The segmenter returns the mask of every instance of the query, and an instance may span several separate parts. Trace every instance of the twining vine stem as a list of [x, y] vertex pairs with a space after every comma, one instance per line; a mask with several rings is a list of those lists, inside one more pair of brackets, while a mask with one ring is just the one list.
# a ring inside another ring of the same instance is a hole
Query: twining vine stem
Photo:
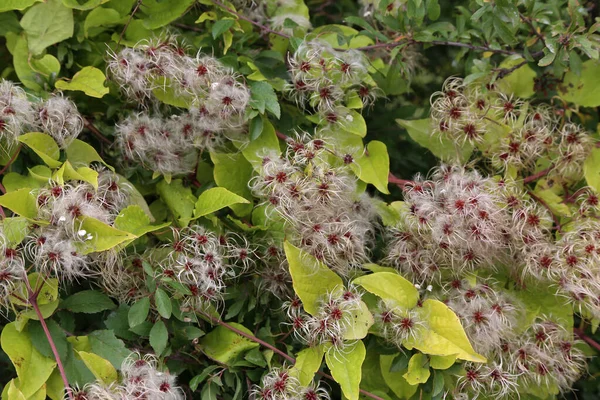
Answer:
[[[253, 335], [240, 330], [216, 317], [210, 315], [205, 313], [202, 313], [203, 316], [207, 318], [211, 321], [228, 329], [237, 334], [255, 342], [271, 350], [282, 357], [288, 361], [292, 364], [296, 363], [295, 359], [284, 352], [278, 349], [274, 346], [260, 339]], [[384, 400], [384, 399], [374, 394], [362, 389], [359, 389], [360, 393], [366, 396], [375, 400]], [[316, 373], [330, 380], [335, 381], [335, 380], [332, 376], [319, 371]]]
[[37, 301], [41, 288], [35, 291], [32, 288], [26, 275], [24, 280], [28, 294], [28, 302], [33, 308], [39, 320], [49, 344], [57, 364], [65, 389], [70, 400], [75, 400], [67, 378], [66, 373], [56, 346], [46, 323]]

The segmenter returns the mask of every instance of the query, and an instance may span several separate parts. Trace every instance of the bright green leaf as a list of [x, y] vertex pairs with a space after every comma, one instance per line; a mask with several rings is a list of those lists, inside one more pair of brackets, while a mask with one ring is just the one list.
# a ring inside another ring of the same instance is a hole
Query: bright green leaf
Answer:
[[81, 247], [81, 252], [84, 254], [88, 254], [94, 252], [100, 252], [108, 250], [124, 242], [134, 240], [136, 236], [128, 232], [122, 231], [91, 217], [84, 217], [81, 218], [81, 223], [79, 229], [86, 231], [92, 238], [86, 241]]
[[62, 4], [61, 0], [47, 0], [28, 9], [21, 20], [21, 25], [27, 34], [29, 50], [35, 55], [39, 55], [44, 49], [53, 44], [60, 42], [73, 36], [74, 28], [73, 11]]
[[596, 191], [596, 193], [600, 193], [600, 148], [593, 147], [590, 152], [585, 161], [583, 166], [585, 178], [588, 185]]
[[228, 31], [234, 25], [235, 21], [234, 19], [228, 18], [223, 18], [218, 20], [213, 24], [212, 29], [212, 35], [214, 39], [216, 39], [221, 36], [224, 32]]
[[100, 162], [105, 165], [108, 166], [102, 159], [95, 149], [89, 144], [78, 139], [75, 139], [66, 149], [67, 157], [70, 163], [76, 168], [82, 166], [87, 166], [93, 162]]
[[[216, 328], [201, 339], [200, 344], [203, 352], [210, 358], [218, 362], [226, 365], [235, 359], [239, 355], [245, 351], [250, 350], [259, 346], [259, 344], [244, 337], [222, 326]], [[238, 329], [248, 334], [252, 334], [252, 332], [240, 324], [230, 322], [229, 324]]]
[[[252, 194], [248, 186], [248, 183], [253, 173], [252, 165], [247, 161], [242, 153], [211, 153], [210, 156], [214, 166], [214, 179], [218, 186], [225, 188], [234, 193], [248, 200], [252, 198]], [[252, 210], [252, 204], [243, 204], [233, 204], [229, 207], [240, 217], [248, 215]]]
[[[537, 75], [535, 71], [530, 66], [526, 64], [515, 70], [500, 80], [499, 81], [503, 93], [512, 94], [520, 98], [529, 98], [535, 94], [534, 85], [534, 79]], [[499, 68], [509, 69], [525, 61], [520, 57], [509, 57], [500, 64]]]
[[391, 368], [397, 355], [380, 355], [380, 366], [382, 375], [385, 382], [395, 394], [397, 396], [402, 399], [408, 399], [416, 393], [418, 386], [409, 384], [403, 376], [406, 372], [406, 367], [404, 370], [391, 372]]
[[13, 62], [16, 74], [24, 86], [35, 91], [42, 91], [47, 85], [49, 78], [56, 76], [60, 71], [61, 66], [59, 61], [53, 55], [47, 54], [38, 59], [31, 57], [29, 53], [28, 44], [26, 36], [20, 36], [17, 40], [13, 49]]
[[257, 169], [261, 167], [262, 163], [262, 157], [269, 155], [279, 156], [281, 151], [275, 129], [269, 120], [265, 119], [264, 121], [262, 134], [256, 139], [246, 144], [240, 145], [242, 153], [249, 162]]
[[67, 7], [80, 10], [102, 9], [100, 8], [95, 8], [100, 5], [108, 2], [110, 0], [87, 0], [82, 2], [82, 3], [77, 0], [62, 0], [63, 4]]
[[319, 369], [322, 363], [324, 352], [323, 346], [315, 346], [313, 347], [309, 347], [299, 352], [296, 357], [296, 362], [290, 372], [292, 375], [296, 376], [302, 386], [308, 386], [313, 379], [315, 374]]
[[338, 352], [331, 350], [326, 353], [326, 362], [334, 379], [341, 387], [344, 396], [350, 400], [358, 400], [359, 396], [360, 383], [362, 375], [361, 374], [362, 365], [366, 355], [366, 350], [363, 342], [360, 340], [347, 348], [342, 352]]
[[371, 141], [367, 146], [366, 150], [362, 156], [356, 158], [355, 163], [350, 164], [351, 168], [362, 181], [372, 184], [381, 192], [385, 194], [389, 194], [388, 188], [389, 162], [389, 157], [386, 146], [384, 143], [377, 141]]
[[107, 79], [102, 71], [91, 66], [84, 67], [74, 75], [70, 81], [62, 80], [57, 81], [55, 85], [57, 89], [72, 91], [83, 91], [87, 96], [100, 98], [109, 93], [109, 89], [103, 85]]
[[236, 204], [249, 204], [248, 200], [222, 187], [215, 187], [217, 188], [212, 188], [202, 193], [199, 197], [195, 205], [194, 215], [196, 218], [208, 215], [223, 208]]
[[296, 247], [286, 241], [284, 245], [285, 252], [293, 282], [294, 291], [302, 301], [304, 309], [311, 315], [315, 315], [318, 310], [319, 299], [323, 298], [323, 296], [336, 290], [343, 290], [344, 286], [341, 278], [326, 266], [311, 255]]
[[194, 4], [195, 0], [144, 0], [144, 6], [142, 9], [147, 16], [143, 21], [144, 26], [149, 29], [155, 29], [166, 25], [180, 17]]
[[60, 154], [60, 149], [52, 137], [44, 133], [38, 132], [31, 132], [23, 135], [19, 136], [18, 140], [25, 144], [35, 152], [49, 167], [54, 168], [61, 167], [62, 163], [58, 161]]
[[432, 129], [431, 124], [431, 120], [429, 119], [411, 120], [405, 120], [397, 119], [396, 122], [408, 131], [410, 137], [420, 145], [426, 148], [443, 161], [453, 161], [457, 159], [462, 162], [467, 161], [471, 156], [473, 149], [472, 145], [466, 143], [460, 145], [452, 140], [434, 135], [431, 135]]
[[161, 198], [167, 206], [180, 226], [183, 227], [187, 226], [192, 217], [195, 207], [196, 199], [189, 187], [184, 187], [180, 178], [167, 183], [164, 179], [157, 184], [157, 191]]
[[579, 106], [588, 107], [595, 107], [600, 106], [600, 79], [597, 77], [600, 76], [600, 61], [596, 60], [587, 60], [582, 65], [582, 71], [580, 77], [570, 71], [566, 73], [563, 82], [559, 87], [559, 93], [564, 100], [571, 102]]
[[421, 353], [415, 353], [411, 358], [408, 364], [408, 370], [403, 376], [406, 380], [408, 384], [413, 385], [417, 385], [421, 383], [425, 383], [429, 379], [430, 371], [428, 365], [428, 357]]
[[23, 10], [42, 0], [3, 0], [0, 4], [0, 12], [10, 11], [11, 10]]
[[390, 272], [378, 272], [367, 275], [354, 279], [353, 283], [362, 287], [369, 292], [374, 294], [387, 301], [391, 301], [397, 306], [407, 309], [414, 308], [417, 304], [419, 297], [418, 291], [413, 284], [396, 273]]
[[108, 385], [116, 381], [118, 377], [116, 369], [113, 366], [109, 361], [93, 353], [79, 351], [78, 354], [79, 356], [88, 368], [98, 380], [107, 385]]
[[27, 383], [20, 388], [26, 398], [30, 397], [40, 389], [50, 376], [56, 365], [55, 361], [49, 358], [42, 356], [33, 346], [27, 333], [18, 331], [15, 325], [15, 321], [4, 326], [0, 337], [0, 341], [2, 348], [14, 365], [20, 382]]
[[9, 209], [20, 216], [33, 219], [36, 218], [38, 213], [36, 196], [32, 194], [30, 189], [25, 188], [3, 194], [5, 195], [0, 196], [0, 205]]
[[430, 364], [431, 368], [441, 370], [445, 370], [449, 368], [454, 364], [456, 360], [456, 355], [442, 356], [431, 355], [430, 358]]

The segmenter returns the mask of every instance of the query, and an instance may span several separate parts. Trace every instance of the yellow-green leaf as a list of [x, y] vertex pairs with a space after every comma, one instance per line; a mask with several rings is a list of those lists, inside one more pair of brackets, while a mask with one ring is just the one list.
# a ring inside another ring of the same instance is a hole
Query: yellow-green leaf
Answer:
[[385, 382], [393, 392], [397, 396], [402, 399], [409, 399], [416, 393], [418, 386], [409, 384], [404, 377], [406, 369], [399, 371], [390, 371], [391, 368], [396, 355], [380, 355], [380, 367], [383, 378]]
[[250, 203], [248, 200], [222, 187], [214, 187], [202, 193], [195, 204], [194, 216], [197, 218], [207, 215], [226, 207], [236, 204], [246, 204]]
[[360, 157], [356, 158], [355, 163], [350, 164], [352, 169], [358, 177], [358, 178], [367, 183], [373, 184], [379, 191], [385, 194], [389, 194], [388, 186], [389, 166], [389, 157], [386, 145], [379, 141], [370, 141], [366, 150]]
[[362, 376], [362, 365], [366, 355], [366, 350], [363, 342], [359, 340], [341, 353], [333, 350], [328, 351], [325, 356], [327, 364], [335, 381], [339, 384], [345, 397], [350, 400], [359, 400], [360, 383]]
[[[509, 94], [513, 94], [517, 97], [526, 99], [529, 98], [535, 94], [534, 85], [534, 79], [537, 76], [535, 71], [527, 64], [526, 64], [513, 71], [502, 79], [498, 81], [503, 93]], [[508, 69], [522, 63], [525, 60], [519, 56], [511, 56], [502, 62], [498, 67]]]
[[407, 348], [413, 347], [426, 354], [445, 356], [454, 355], [459, 359], [476, 362], [487, 362], [486, 358], [476, 353], [469, 341], [458, 317], [443, 303], [437, 300], [428, 299], [423, 302], [422, 307], [417, 309], [421, 319], [427, 323], [427, 328], [422, 330], [416, 339], [410, 339], [405, 342]]
[[294, 246], [287, 241], [283, 244], [292, 277], [294, 290], [302, 302], [305, 311], [314, 316], [318, 310], [318, 300], [327, 294], [336, 290], [343, 290], [344, 287], [342, 279], [325, 265], [308, 253]]
[[27, 332], [19, 332], [16, 328], [15, 321], [4, 326], [0, 337], [0, 341], [2, 348], [14, 365], [19, 378], [19, 382], [24, 383], [19, 388], [25, 397], [28, 398], [35, 394], [44, 384], [50, 376], [56, 365], [55, 361], [40, 354], [32, 344]]
[[419, 298], [418, 292], [414, 285], [410, 282], [396, 273], [390, 272], [378, 272], [367, 275], [354, 279], [353, 283], [362, 287], [368, 291], [387, 301], [392, 301], [396, 305], [406, 309], [410, 309], [416, 306]]
[[[223, 187], [234, 193], [247, 199], [252, 199], [252, 194], [248, 186], [248, 183], [252, 175], [253, 171], [252, 165], [247, 161], [242, 153], [211, 153], [210, 156], [214, 166], [214, 179], [219, 187]], [[252, 204], [234, 204], [229, 207], [239, 216], [246, 216], [252, 212]]]
[[324, 352], [323, 346], [316, 346], [307, 348], [299, 352], [296, 357], [296, 362], [290, 372], [292, 374], [296, 376], [302, 386], [308, 386], [313, 379], [315, 374], [319, 369], [322, 363]]
[[93, 162], [101, 162], [112, 170], [114, 169], [109, 166], [102, 159], [95, 149], [89, 144], [78, 139], [74, 139], [71, 143], [66, 149], [67, 157], [69, 161], [74, 167], [85, 166], [89, 165]]
[[116, 381], [118, 377], [117, 372], [113, 365], [107, 360], [93, 353], [86, 352], [82, 351], [78, 351], [77, 353], [84, 363], [96, 378], [106, 385], [108, 385]]
[[30, 132], [18, 137], [19, 141], [25, 144], [30, 148], [51, 168], [57, 168], [61, 166], [61, 164], [58, 160], [60, 155], [60, 149], [52, 137], [44, 133], [38, 132]]
[[591, 59], [582, 63], [582, 70], [580, 76], [569, 70], [565, 75], [563, 82], [559, 87], [559, 93], [563, 99], [574, 104], [585, 107], [595, 107], [600, 106], [600, 81], [598, 77], [600, 74], [600, 61]]
[[362, 300], [360, 303], [360, 309], [352, 311], [352, 317], [349, 323], [345, 328], [344, 339], [348, 340], [352, 340], [363, 339], [367, 335], [369, 328], [374, 324], [374, 319], [366, 304]]
[[88, 254], [94, 252], [99, 252], [108, 250], [124, 242], [133, 240], [138, 237], [133, 234], [117, 229], [91, 217], [81, 217], [81, 224], [79, 229], [85, 230], [92, 238], [84, 243], [81, 249], [83, 254]]
[[83, 91], [87, 96], [100, 98], [109, 93], [109, 89], [103, 85], [105, 84], [106, 78], [103, 72], [95, 67], [88, 66], [83, 68], [73, 76], [70, 81], [60, 80], [55, 83], [56, 88], [63, 90], [76, 91]]
[[585, 179], [588, 185], [594, 189], [596, 193], [600, 193], [600, 148], [593, 147], [591, 150], [585, 161], [583, 166]]
[[0, 197], [0, 205], [9, 209], [20, 216], [33, 219], [37, 217], [38, 210], [37, 209], [37, 201], [35, 196], [31, 193], [31, 189], [27, 188], [23, 188], [15, 191], [9, 192], [1, 196]]
[[281, 151], [275, 129], [269, 120], [265, 118], [263, 122], [263, 130], [260, 136], [254, 140], [246, 144], [237, 144], [240, 146], [242, 153], [247, 160], [252, 164], [254, 168], [259, 169], [262, 164], [262, 157], [268, 154], [274, 154], [279, 155]]
[[430, 371], [428, 365], [428, 357], [421, 353], [416, 353], [410, 358], [408, 365], [408, 370], [403, 376], [410, 385], [417, 385], [423, 383], [427, 381], [430, 375]]
[[[203, 352], [210, 358], [223, 364], [227, 364], [236, 358], [240, 354], [248, 350], [258, 347], [259, 344], [244, 337], [222, 326], [219, 326], [201, 339], [200, 344]], [[248, 334], [252, 334], [252, 332], [240, 324], [229, 322], [233, 327]]]
[[437, 369], [440, 370], [444, 370], [449, 368], [455, 363], [456, 359], [456, 355], [443, 356], [431, 355], [430, 358], [430, 364], [431, 368]]

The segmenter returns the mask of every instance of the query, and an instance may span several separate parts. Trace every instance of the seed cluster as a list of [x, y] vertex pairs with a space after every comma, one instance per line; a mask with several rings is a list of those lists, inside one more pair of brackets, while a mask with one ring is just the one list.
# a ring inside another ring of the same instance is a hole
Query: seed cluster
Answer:
[[299, 381], [294, 375], [290, 368], [283, 367], [281, 368], [272, 368], [268, 373], [264, 375], [260, 386], [255, 386], [251, 392], [251, 398], [259, 400], [329, 400], [330, 396], [326, 390], [316, 386], [316, 384], [311, 382], [308, 386], [301, 385]]
[[405, 188], [405, 210], [396, 226], [389, 229], [388, 255], [384, 263], [395, 266], [403, 273], [420, 282], [438, 279], [443, 276], [449, 279], [468, 271], [484, 269], [493, 270], [498, 263], [507, 263], [515, 257], [525, 257], [534, 244], [547, 242], [552, 220], [547, 210], [531, 199], [513, 183], [486, 178], [475, 171], [467, 171], [462, 168], [441, 166], [433, 175], [431, 180], [418, 179]]
[[345, 163], [343, 156], [336, 156], [323, 139], [313, 138], [306, 136], [288, 140], [288, 150], [285, 157], [274, 155], [264, 156], [261, 169], [250, 185], [254, 192], [268, 204], [270, 210], [274, 210], [285, 219], [290, 231], [291, 238], [302, 248], [342, 275], [347, 275], [351, 269], [359, 266], [367, 260], [367, 251], [372, 235], [374, 213], [369, 196], [357, 194], [356, 179]]
[[[133, 48], [126, 48], [111, 56], [108, 65], [112, 77], [120, 86], [124, 95], [144, 109], [140, 114], [128, 117], [117, 125], [116, 133], [119, 145], [128, 161], [140, 163], [148, 168], [164, 174], [192, 173], [199, 151], [212, 150], [229, 135], [239, 131], [244, 124], [244, 114], [250, 98], [248, 87], [238, 81], [238, 76], [213, 57], [200, 53], [195, 57], [186, 56], [186, 47], [172, 37], [140, 43]], [[190, 110], [174, 116], [171, 110], [166, 117], [160, 110], [160, 100], [165, 100], [164, 95], [172, 99], [166, 103], [184, 107]], [[153, 105], [154, 114], [150, 115], [147, 111], [149, 105]]]
[[20, 135], [29, 132], [42, 132], [51, 136], [63, 150], [80, 134], [83, 128], [83, 120], [74, 103], [60, 94], [51, 95], [46, 101], [30, 97], [22, 89], [11, 82], [1, 79], [0, 84], [0, 141], [4, 142], [8, 148], [16, 143]]
[[357, 108], [353, 103], [363, 103], [358, 108], [371, 105], [378, 96], [378, 90], [374, 82], [368, 73], [368, 61], [361, 52], [352, 50], [346, 51], [337, 51], [326, 42], [314, 40], [302, 43], [288, 61], [292, 82], [287, 85], [286, 90], [290, 98], [303, 108], [308, 105], [317, 111], [320, 120], [322, 124], [331, 128], [343, 128], [354, 121], [349, 108]]
[[261, 1], [247, 0], [235, 0], [231, 3], [238, 9], [243, 10], [244, 16], [264, 25], [269, 27], [271, 30], [284, 33], [284, 34], [293, 35], [294, 31], [298, 29], [304, 32], [312, 27], [309, 19], [307, 18], [308, 14], [308, 9], [302, 0], [265, 0]]
[[121, 379], [119, 383], [115, 383], [108, 385], [98, 382], [93, 383], [86, 385], [83, 389], [74, 391], [74, 396], [75, 400], [96, 400], [119, 399], [127, 400], [144, 399], [167, 400], [183, 400], [185, 397], [182, 390], [176, 384], [176, 376], [160, 369], [156, 357], [152, 355], [146, 355], [142, 356], [137, 353], [134, 353], [124, 360], [121, 369]]
[[434, 94], [431, 103], [432, 135], [449, 139], [461, 146], [467, 144], [476, 145], [491, 141], [492, 136], [500, 137], [499, 143], [486, 150], [494, 166], [502, 170], [510, 169], [527, 173], [534, 170], [540, 157], [555, 160], [550, 176], [557, 180], [569, 183], [582, 179], [583, 163], [592, 148], [592, 139], [581, 126], [569, 122], [563, 125], [550, 107], [544, 105], [531, 107], [519, 99], [501, 92], [501, 83], [497, 86], [491, 86], [484, 90], [477, 84], [465, 85], [461, 78], [450, 78], [445, 82], [441, 91]]
[[337, 351], [343, 351], [350, 342], [346, 340], [348, 331], [353, 325], [354, 315], [361, 312], [361, 300], [362, 294], [352, 287], [347, 290], [337, 290], [328, 293], [319, 299], [318, 310], [314, 315], [310, 315], [303, 311], [301, 303], [297, 300], [291, 301], [288, 305], [288, 317], [294, 330], [295, 335], [303, 342], [312, 347], [327, 344]]

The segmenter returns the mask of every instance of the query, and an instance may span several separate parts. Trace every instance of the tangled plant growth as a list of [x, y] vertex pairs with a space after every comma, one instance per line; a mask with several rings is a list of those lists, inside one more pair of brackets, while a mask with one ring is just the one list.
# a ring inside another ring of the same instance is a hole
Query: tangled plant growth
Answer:
[[600, 321], [600, 151], [598, 143], [599, 11], [595, 3], [575, 0], [422, 1], [236, 0], [16, 0], [0, 3], [0, 63], [0, 224], [1, 386], [3, 399], [258, 399], [271, 400], [368, 399], [509, 399], [598, 398], [598, 325]]

